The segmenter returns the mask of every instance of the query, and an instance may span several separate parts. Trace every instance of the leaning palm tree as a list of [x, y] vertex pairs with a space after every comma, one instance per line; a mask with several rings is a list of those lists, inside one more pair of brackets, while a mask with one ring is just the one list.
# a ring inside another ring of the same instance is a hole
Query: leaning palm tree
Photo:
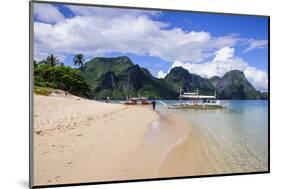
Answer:
[[84, 59], [84, 55], [79, 53], [75, 55], [74, 54], [73, 61], [75, 66], [81, 66], [79, 67], [83, 66], [85, 60]]
[[59, 63], [59, 59], [52, 54], [50, 55], [42, 62], [48, 65], [53, 67], [57, 65]]

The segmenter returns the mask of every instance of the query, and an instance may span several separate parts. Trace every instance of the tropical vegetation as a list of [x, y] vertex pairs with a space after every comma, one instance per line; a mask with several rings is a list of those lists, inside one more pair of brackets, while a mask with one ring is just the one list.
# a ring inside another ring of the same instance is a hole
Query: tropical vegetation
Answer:
[[194, 92], [198, 89], [200, 94], [213, 95], [215, 91], [218, 99], [267, 99], [269, 95], [265, 92], [261, 92], [255, 89], [253, 85], [248, 81], [243, 72], [237, 70], [233, 70], [227, 73], [222, 77], [215, 76], [208, 79], [192, 73], [180, 67], [173, 68], [164, 78], [160, 79], [153, 76], [147, 69], [135, 64], [126, 56], [111, 58], [97, 57], [85, 63], [83, 54], [76, 54], [73, 58], [73, 62], [74, 66], [79, 68], [73, 68], [60, 63], [58, 58], [53, 55], [49, 55], [46, 59], [40, 62], [34, 61], [34, 78], [35, 92], [39, 94], [49, 95], [51, 89], [60, 89], [79, 96], [97, 99], [104, 99], [108, 96], [112, 99], [124, 99], [131, 96], [138, 96], [140, 94], [149, 98], [156, 98], [177, 99], [179, 95], [179, 88], [186, 92]]
[[75, 55], [74, 56], [73, 61], [75, 66], [79, 66], [79, 67], [83, 66], [85, 59], [84, 60], [84, 55], [80, 53], [79, 53]]
[[63, 90], [75, 95], [88, 97], [90, 92], [89, 86], [83, 77], [78, 73], [80, 72], [78, 69], [69, 67], [64, 65], [64, 64], [59, 62], [58, 58], [53, 55], [49, 55], [44, 61], [38, 62], [34, 61], [34, 80], [35, 92], [47, 94], [50, 88]]

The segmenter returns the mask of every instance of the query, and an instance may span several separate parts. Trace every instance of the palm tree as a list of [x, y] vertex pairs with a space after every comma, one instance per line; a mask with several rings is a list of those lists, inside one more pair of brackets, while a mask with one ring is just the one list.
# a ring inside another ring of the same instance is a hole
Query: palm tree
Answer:
[[33, 60], [34, 67], [37, 67], [38, 63], [36, 60]]
[[44, 60], [43, 59], [43, 63], [47, 64], [48, 65], [53, 67], [57, 65], [59, 63], [59, 59], [52, 54], [50, 55]]
[[84, 55], [79, 53], [75, 55], [74, 54], [73, 61], [75, 66], [81, 66], [79, 67], [83, 66], [85, 60], [84, 59]]

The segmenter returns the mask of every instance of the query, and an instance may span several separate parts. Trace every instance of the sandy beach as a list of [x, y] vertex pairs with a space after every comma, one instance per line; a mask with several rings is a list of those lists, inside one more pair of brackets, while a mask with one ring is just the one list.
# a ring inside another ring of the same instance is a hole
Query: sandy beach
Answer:
[[166, 154], [172, 146], [181, 140], [185, 135], [189, 127], [179, 120], [173, 118], [172, 115], [166, 116], [160, 115], [156, 112], [151, 110], [151, 106], [143, 107], [131, 106], [127, 106], [119, 104], [107, 104], [100, 102], [80, 98], [72, 96], [67, 97], [43, 96], [35, 95], [34, 100], [35, 105], [34, 116], [34, 165], [35, 185], [45, 185], [67, 183], [89, 182], [151, 178], [158, 177], [158, 170]]
[[169, 111], [154, 112], [151, 106], [128, 106], [120, 104], [105, 103], [92, 100], [88, 100], [69, 95], [64, 96], [60, 94], [56, 96], [34, 96], [34, 167], [35, 185], [46, 185], [72, 183], [79, 183], [139, 179], [173, 177], [252, 171], [264, 170], [263, 159], [256, 163], [251, 163], [254, 156], [243, 156], [249, 163], [240, 157], [234, 150], [219, 143], [221, 135], [213, 135], [194, 126], [186, 120], [182, 120], [179, 116]]

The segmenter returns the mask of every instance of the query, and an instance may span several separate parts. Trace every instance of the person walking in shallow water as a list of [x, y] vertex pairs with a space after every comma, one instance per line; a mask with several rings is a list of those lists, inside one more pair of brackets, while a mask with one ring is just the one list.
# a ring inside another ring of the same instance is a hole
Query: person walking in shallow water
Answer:
[[153, 110], [155, 110], [156, 104], [156, 102], [154, 98], [151, 103], [153, 107]]

